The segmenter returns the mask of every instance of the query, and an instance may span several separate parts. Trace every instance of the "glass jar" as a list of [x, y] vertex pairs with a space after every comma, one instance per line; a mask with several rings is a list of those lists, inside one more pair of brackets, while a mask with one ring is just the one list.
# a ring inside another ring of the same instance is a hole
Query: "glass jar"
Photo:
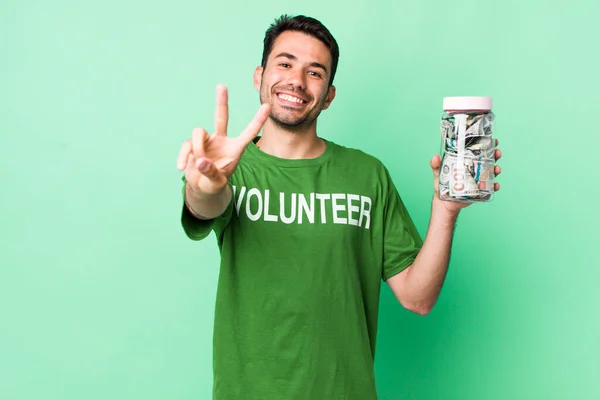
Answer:
[[441, 162], [438, 187], [439, 191], [439, 198], [443, 200], [463, 203], [484, 202], [492, 200], [494, 194], [495, 140], [494, 136], [495, 116], [492, 110], [492, 99], [488, 97], [444, 97], [443, 102], [443, 112], [441, 116]]

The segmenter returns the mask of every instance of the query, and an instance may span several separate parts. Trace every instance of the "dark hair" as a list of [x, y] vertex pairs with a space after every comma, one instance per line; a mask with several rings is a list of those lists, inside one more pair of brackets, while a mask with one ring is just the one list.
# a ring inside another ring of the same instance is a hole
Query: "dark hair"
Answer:
[[332, 60], [331, 73], [329, 82], [329, 86], [332, 85], [337, 68], [339, 56], [339, 48], [336, 41], [328, 29], [319, 21], [313, 18], [302, 15], [294, 16], [290, 16], [284, 14], [275, 20], [270, 26], [265, 34], [263, 52], [261, 64], [263, 68], [266, 67], [267, 58], [272, 50], [273, 44], [276, 38], [282, 33], [287, 30], [298, 31], [314, 37], [322, 42], [329, 48]]

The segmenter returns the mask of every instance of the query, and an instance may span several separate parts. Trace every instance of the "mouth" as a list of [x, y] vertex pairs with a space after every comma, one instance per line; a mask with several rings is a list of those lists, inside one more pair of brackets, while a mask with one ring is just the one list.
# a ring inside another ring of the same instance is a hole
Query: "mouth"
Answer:
[[307, 101], [303, 99], [290, 94], [284, 93], [276, 93], [277, 97], [285, 103], [285, 104], [295, 106], [300, 106], [308, 103], [307, 102]]

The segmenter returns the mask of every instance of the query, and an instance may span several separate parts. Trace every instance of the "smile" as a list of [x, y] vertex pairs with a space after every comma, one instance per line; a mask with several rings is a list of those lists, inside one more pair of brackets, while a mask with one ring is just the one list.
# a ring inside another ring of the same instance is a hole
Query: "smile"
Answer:
[[304, 100], [288, 94], [278, 93], [277, 96], [281, 99], [290, 102], [300, 104], [304, 104], [307, 102]]

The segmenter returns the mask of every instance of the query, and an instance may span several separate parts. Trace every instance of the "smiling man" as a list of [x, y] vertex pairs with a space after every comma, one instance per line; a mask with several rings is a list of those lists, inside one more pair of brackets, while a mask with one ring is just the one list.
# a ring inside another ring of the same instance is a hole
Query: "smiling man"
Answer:
[[[324, 26], [320, 29], [314, 28], [315, 33], [311, 34], [301, 30], [281, 29], [287, 27], [283, 23], [281, 26], [275, 25], [265, 38], [265, 49], [261, 66], [256, 69], [254, 79], [256, 89], [260, 91], [261, 104], [268, 104], [271, 110], [270, 118], [266, 121], [262, 136], [257, 144], [265, 153], [284, 158], [314, 158], [325, 151], [326, 143], [316, 135], [316, 120], [322, 110], [326, 110], [335, 97], [335, 88], [332, 84], [337, 64], [338, 51], [337, 42], [326, 32]], [[310, 21], [289, 20], [302, 27], [302, 21], [310, 33]], [[280, 146], [283, 137], [287, 142], [287, 146]]]
[[380, 288], [383, 279], [405, 308], [421, 315], [427, 314], [437, 301], [447, 270], [455, 221], [463, 204], [443, 202], [436, 195], [440, 161], [437, 155], [431, 161], [434, 187], [429, 228], [423, 242], [387, 170], [379, 160], [359, 150], [347, 148], [317, 136], [317, 117], [334, 101], [336, 90], [333, 84], [339, 56], [338, 44], [328, 30], [317, 20], [303, 16], [281, 16], [266, 32], [262, 62], [253, 75], [255, 87], [260, 94], [261, 107], [246, 129], [236, 138], [227, 137], [228, 111], [226, 87], [218, 85], [214, 134], [197, 127], [181, 148], [177, 167], [184, 172], [184, 202], [181, 219], [184, 231], [192, 240], [202, 240], [214, 231], [222, 254], [214, 322], [214, 400], [377, 400], [374, 370]]

